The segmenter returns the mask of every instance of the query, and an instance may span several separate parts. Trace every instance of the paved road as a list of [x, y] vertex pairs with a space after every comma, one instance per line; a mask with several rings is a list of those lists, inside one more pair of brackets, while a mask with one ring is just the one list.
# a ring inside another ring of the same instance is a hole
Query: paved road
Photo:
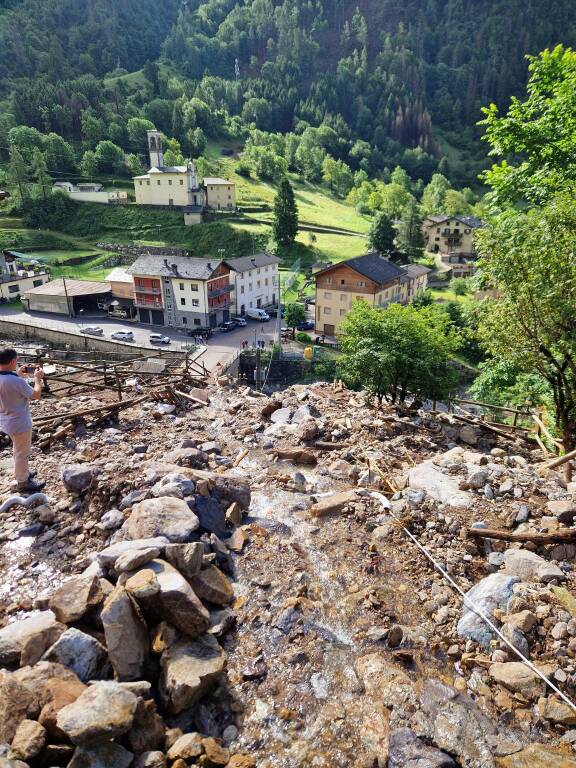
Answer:
[[[161, 333], [169, 337], [173, 342], [169, 345], [160, 345], [162, 349], [181, 350], [184, 345], [192, 343], [193, 339], [176, 329], [165, 327], [151, 327], [144, 324], [114, 320], [103, 317], [70, 318], [48, 313], [29, 313], [2, 308], [0, 312], [0, 320], [4, 317], [8, 320], [12, 320], [35, 326], [79, 334], [89, 339], [91, 337], [80, 333], [82, 328], [89, 325], [101, 326], [105, 334], [102, 338], [109, 339], [113, 332], [121, 330], [132, 330], [135, 340], [134, 347], [138, 349], [158, 349], [159, 345], [152, 345], [148, 342], [151, 333]], [[273, 337], [276, 325], [274, 320], [262, 323], [247, 319], [248, 325], [227, 333], [216, 331], [208, 342], [205, 353], [199, 358], [209, 371], [215, 371], [219, 363], [224, 365], [237, 354], [243, 341], [247, 340], [251, 345], [262, 339], [268, 344]]]

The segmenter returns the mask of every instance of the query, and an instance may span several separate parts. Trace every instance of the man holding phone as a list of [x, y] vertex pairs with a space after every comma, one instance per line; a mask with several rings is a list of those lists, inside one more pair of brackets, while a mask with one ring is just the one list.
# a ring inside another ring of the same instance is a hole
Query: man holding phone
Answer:
[[29, 468], [29, 460], [32, 438], [32, 422], [29, 406], [29, 400], [39, 400], [42, 393], [42, 381], [44, 374], [40, 366], [36, 366], [33, 373], [34, 387], [30, 386], [24, 378], [30, 371], [26, 366], [21, 366], [18, 370], [16, 350], [9, 348], [0, 349], [0, 430], [10, 436], [13, 445], [14, 471], [19, 493], [33, 493], [42, 489], [46, 483], [33, 480]]

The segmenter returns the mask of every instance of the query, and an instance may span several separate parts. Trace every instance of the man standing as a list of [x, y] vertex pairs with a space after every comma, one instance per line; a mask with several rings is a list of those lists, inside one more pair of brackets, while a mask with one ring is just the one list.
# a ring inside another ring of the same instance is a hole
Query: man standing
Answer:
[[29, 468], [29, 459], [32, 437], [32, 423], [28, 401], [40, 399], [44, 374], [39, 366], [34, 372], [34, 388], [30, 386], [24, 378], [28, 371], [25, 365], [17, 371], [17, 351], [10, 348], [0, 349], [0, 430], [10, 436], [13, 445], [14, 471], [19, 493], [31, 493], [41, 490], [46, 483], [32, 480]]

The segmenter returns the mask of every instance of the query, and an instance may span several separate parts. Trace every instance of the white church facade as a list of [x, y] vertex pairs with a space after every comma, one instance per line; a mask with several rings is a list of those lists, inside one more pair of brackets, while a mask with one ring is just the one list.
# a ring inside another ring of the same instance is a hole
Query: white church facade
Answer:
[[[134, 177], [136, 203], [142, 205], [169, 207], [183, 209], [186, 224], [200, 223], [205, 209], [212, 207], [206, 186], [199, 183], [194, 164], [190, 161], [184, 166], [164, 166], [161, 134], [157, 131], [148, 131], [148, 143], [150, 159], [150, 170], [145, 174]], [[235, 209], [235, 183], [225, 180], [219, 180], [227, 185], [227, 194], [231, 196], [229, 209]], [[221, 209], [219, 200], [215, 208]]]

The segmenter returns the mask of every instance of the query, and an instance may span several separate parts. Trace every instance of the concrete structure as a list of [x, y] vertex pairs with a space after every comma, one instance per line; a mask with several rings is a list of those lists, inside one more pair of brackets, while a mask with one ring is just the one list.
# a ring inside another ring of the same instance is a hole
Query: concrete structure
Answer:
[[80, 310], [87, 312], [99, 310], [103, 302], [112, 300], [111, 288], [110, 283], [64, 278], [59, 278], [30, 289], [22, 293], [22, 303], [26, 310], [69, 315], [77, 315]]
[[400, 267], [374, 252], [327, 267], [314, 275], [316, 287], [315, 324], [316, 332], [330, 336], [337, 335], [343, 322], [351, 308], [355, 300], [367, 301], [372, 307], [385, 308], [392, 303], [406, 304], [413, 299], [416, 293], [426, 289], [429, 268], [414, 264]]
[[235, 183], [229, 180], [217, 177], [206, 177], [204, 180], [204, 187], [207, 207], [216, 210], [235, 210], [236, 206], [236, 194]]
[[110, 284], [112, 297], [110, 301], [106, 300], [98, 303], [102, 309], [107, 310], [110, 317], [121, 319], [135, 319], [137, 315], [134, 300], [134, 282], [131, 274], [123, 267], [115, 267], [106, 277], [106, 281]]
[[[31, 289], [42, 285], [50, 280], [49, 273], [40, 267], [28, 268], [22, 266], [27, 263], [26, 254], [18, 254], [7, 250], [0, 253], [0, 302], [9, 302], [18, 298], [25, 292]], [[39, 263], [35, 260], [31, 260], [35, 264]]]
[[128, 202], [128, 193], [124, 190], [113, 190], [109, 191], [105, 190], [102, 184], [80, 184], [74, 185], [72, 182], [66, 181], [55, 182], [51, 190], [57, 192], [59, 191], [67, 193], [70, 198], [77, 201], [98, 203], [103, 204], [123, 204]]
[[229, 283], [230, 268], [223, 260], [153, 255], [143, 255], [127, 270], [134, 278], [134, 298], [140, 322], [192, 329], [196, 327], [214, 327], [230, 319], [231, 295], [233, 288]]
[[438, 270], [450, 278], [455, 277], [461, 277], [468, 278], [475, 274], [477, 266], [477, 259], [476, 254], [472, 254], [456, 252], [448, 254], [440, 253], [436, 255], [436, 259]]
[[481, 220], [472, 216], [462, 216], [430, 215], [424, 221], [422, 227], [426, 250], [435, 253], [448, 254], [457, 252], [464, 254], [475, 254], [474, 237], [474, 232], [483, 225]]
[[234, 286], [232, 293], [232, 314], [244, 316], [247, 309], [265, 307], [277, 304], [279, 300], [280, 290], [278, 266], [281, 261], [278, 257], [265, 252], [261, 252], [254, 255], [232, 259], [227, 259], [226, 263], [231, 269], [230, 279]]

